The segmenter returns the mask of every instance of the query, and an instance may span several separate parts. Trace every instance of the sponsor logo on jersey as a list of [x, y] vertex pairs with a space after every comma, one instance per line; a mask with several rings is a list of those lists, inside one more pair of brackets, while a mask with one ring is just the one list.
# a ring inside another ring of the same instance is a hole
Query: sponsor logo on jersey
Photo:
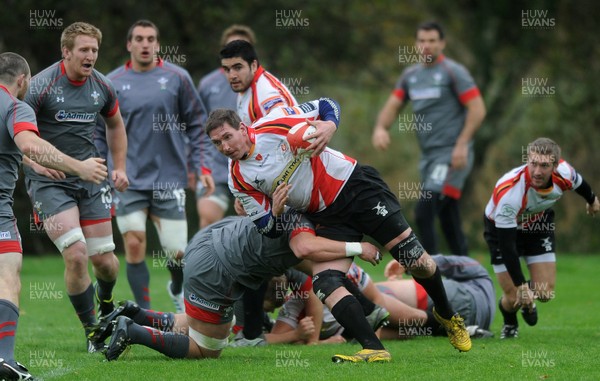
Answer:
[[290, 179], [295, 172], [305, 160], [303, 155], [299, 155], [294, 157], [294, 159], [288, 163], [281, 174], [274, 179], [272, 186], [271, 193], [274, 192], [278, 185], [282, 183], [288, 183]]
[[91, 113], [79, 112], [72, 112], [63, 110], [59, 110], [55, 115], [55, 119], [60, 122], [72, 122], [85, 123], [94, 122], [96, 119], [96, 112]]
[[219, 311], [221, 306], [215, 303], [211, 302], [208, 301], [197, 296], [193, 293], [189, 295], [189, 300], [193, 303], [211, 310], [218, 311]]
[[11, 239], [11, 235], [10, 231], [1, 231], [0, 234], [0, 240], [9, 240]]
[[307, 102], [299, 105], [298, 106], [304, 113], [308, 113], [312, 111], [316, 110], [316, 109], [315, 105], [309, 102]]
[[263, 102], [262, 106], [265, 111], [267, 112], [278, 104], [282, 103], [285, 104], [284, 100], [281, 98], [277, 97], [277, 98], [270, 99], [264, 102]]
[[255, 159], [258, 161], [262, 161], [263, 158], [261, 154], [259, 153], [256, 157]]
[[437, 87], [431, 87], [433, 88], [413, 89], [409, 90], [409, 96], [411, 100], [436, 99], [441, 97], [441, 88]]

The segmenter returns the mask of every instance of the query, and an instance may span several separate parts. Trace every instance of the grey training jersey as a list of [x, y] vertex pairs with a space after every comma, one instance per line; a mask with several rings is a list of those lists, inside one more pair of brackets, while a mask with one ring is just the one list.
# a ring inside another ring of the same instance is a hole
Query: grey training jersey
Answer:
[[18, 171], [22, 158], [22, 154], [14, 142], [14, 136], [20, 132], [28, 130], [38, 133], [35, 116], [33, 111], [30, 106], [14, 97], [5, 87], [0, 85], [0, 174], [0, 217], [13, 217], [13, 194], [16, 182], [18, 178]]
[[[441, 274], [444, 278], [444, 284], [449, 300], [454, 307], [459, 311], [464, 306], [458, 306], [451, 302], [453, 299], [460, 300], [465, 300], [458, 294], [464, 294], [461, 289], [466, 291], [473, 299], [472, 314], [474, 319], [473, 324], [477, 324], [484, 329], [489, 329], [494, 317], [496, 308], [495, 297], [495, 292], [493, 282], [487, 270], [475, 260], [465, 256], [443, 255], [432, 255], [432, 257], [438, 267]], [[433, 301], [429, 298], [428, 305], [430, 309], [433, 305]]]
[[289, 247], [289, 241], [294, 233], [299, 230], [306, 231], [314, 231], [312, 224], [298, 214], [298, 218], [289, 218], [295, 222], [286, 223], [279, 228], [284, 232], [279, 238], [270, 238], [263, 235], [258, 232], [254, 223], [247, 217], [230, 216], [210, 225], [195, 235], [186, 248], [186, 256], [194, 255], [194, 251], [201, 241], [210, 236], [214, 252], [232, 277], [239, 283], [248, 288], [257, 289], [264, 280], [272, 276], [283, 274], [289, 268], [298, 264], [301, 260], [297, 258]]
[[[223, 108], [236, 110], [237, 104], [237, 94], [231, 88], [223, 69], [219, 68], [209, 73], [201, 79], [198, 86], [198, 90], [200, 97], [206, 108], [207, 116], [212, 111], [219, 108]], [[228, 158], [217, 151], [213, 144], [209, 144], [209, 149], [207, 146], [208, 158], [209, 162], [208, 167], [211, 168], [213, 178], [216, 184], [223, 184], [227, 185], [228, 167]]]
[[[80, 160], [98, 156], [93, 137], [98, 116], [111, 117], [117, 113], [119, 109], [117, 98], [113, 86], [106, 77], [94, 69], [92, 75], [82, 82], [72, 81], [67, 78], [66, 71], [62, 60], [52, 65], [32, 78], [30, 87], [25, 100], [33, 109], [36, 115], [39, 132], [42, 138], [48, 141], [61, 151], [70, 156]], [[67, 180], [54, 180], [37, 174], [28, 167], [24, 167], [25, 172], [29, 179], [44, 182], [68, 182], [78, 180], [76, 176], [67, 174]]]
[[[210, 143], [207, 137], [203, 137], [203, 124], [206, 113], [189, 74], [185, 69], [161, 59], [154, 69], [144, 72], [133, 71], [131, 61], [107, 74], [116, 90], [128, 138], [127, 173], [131, 190], [179, 189], [187, 187], [188, 140], [189, 144], [190, 161], [195, 171], [199, 173], [204, 165], [203, 152]], [[100, 121], [97, 127], [96, 144], [102, 156], [106, 157], [110, 169], [112, 165], [106, 142], [104, 122]]]
[[466, 109], [464, 105], [470, 100], [480, 95], [479, 91], [470, 74], [463, 66], [440, 54], [436, 63], [431, 66], [420, 64], [414, 65], [405, 69], [398, 81], [394, 90], [394, 95], [404, 102], [412, 101], [414, 115], [399, 115], [400, 129], [417, 132], [420, 147], [424, 155], [443, 147], [453, 147], [463, 127], [466, 115]]

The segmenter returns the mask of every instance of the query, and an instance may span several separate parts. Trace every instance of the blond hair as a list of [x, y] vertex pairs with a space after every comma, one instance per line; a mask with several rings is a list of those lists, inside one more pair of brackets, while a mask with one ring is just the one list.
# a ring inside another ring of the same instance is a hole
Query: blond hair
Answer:
[[558, 163], [561, 157], [561, 149], [559, 145], [551, 139], [545, 137], [541, 137], [528, 144], [527, 149], [528, 155], [534, 154], [543, 155], [550, 155], [554, 165], [558, 165]]
[[61, 35], [61, 50], [65, 48], [69, 50], [69, 51], [73, 49], [75, 44], [75, 38], [79, 35], [83, 35], [88, 36], [94, 38], [98, 41], [98, 46], [100, 46], [102, 39], [102, 34], [100, 30], [96, 27], [88, 23], [82, 22], [75, 22], [64, 29]]
[[227, 44], [227, 40], [234, 35], [238, 35], [244, 37], [250, 44], [254, 45], [256, 41], [255, 35], [252, 29], [246, 25], [234, 24], [229, 27], [223, 31], [221, 38], [221, 46], [223, 47]]

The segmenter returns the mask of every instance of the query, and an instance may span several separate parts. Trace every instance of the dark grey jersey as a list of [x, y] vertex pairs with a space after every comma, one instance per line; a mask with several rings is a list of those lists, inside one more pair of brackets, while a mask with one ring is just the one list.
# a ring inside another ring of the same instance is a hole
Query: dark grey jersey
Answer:
[[23, 131], [29, 130], [38, 133], [34, 112], [29, 105], [15, 98], [4, 86], [0, 86], [0, 174], [0, 216], [12, 217], [13, 193], [18, 176], [18, 171], [22, 158], [22, 154], [14, 142], [14, 136]]
[[[128, 138], [127, 171], [131, 190], [173, 190], [187, 187], [188, 157], [191, 164], [190, 170], [200, 174], [202, 167], [210, 169], [206, 162], [206, 149], [213, 148], [202, 127], [207, 115], [189, 74], [185, 69], [160, 59], [156, 67], [146, 72], [139, 72], [132, 69], [130, 62], [109, 73], [108, 77], [115, 86]], [[106, 156], [110, 169], [112, 164], [105, 138], [105, 125], [101, 122], [97, 125], [96, 144], [101, 155]]]
[[[237, 94], [232, 89], [224, 73], [223, 69], [219, 68], [209, 73], [201, 79], [198, 88], [199, 95], [206, 108], [207, 114], [216, 109], [221, 108], [236, 110], [237, 104]], [[218, 184], [227, 184], [228, 174], [228, 158], [217, 151], [212, 143], [207, 148], [209, 162], [208, 167], [211, 168], [214, 181]]]
[[[94, 143], [94, 132], [98, 116], [111, 117], [115, 115], [119, 109], [115, 91], [109, 80], [103, 75], [94, 69], [91, 76], [82, 82], [72, 81], [67, 77], [64, 63], [61, 61], [54, 64], [32, 78], [30, 88], [25, 100], [33, 109], [36, 115], [38, 127], [41, 137], [48, 141], [61, 151], [77, 159], [82, 160], [99, 156]], [[25, 172], [29, 179], [44, 182], [54, 182], [58, 181], [37, 174], [27, 166]], [[67, 179], [61, 181], [73, 181], [79, 179], [73, 175], [67, 175]]]
[[314, 232], [314, 228], [310, 222], [299, 215], [294, 214], [293, 218], [286, 219], [294, 222], [281, 224], [279, 228], [284, 232], [277, 238], [270, 238], [263, 235], [258, 232], [254, 223], [247, 217], [237, 217], [233, 216], [227, 217], [205, 228], [195, 235], [186, 248], [185, 257], [193, 255], [202, 241], [209, 237], [214, 251], [220, 261], [234, 279], [244, 286], [256, 290], [264, 280], [270, 277], [282, 274], [289, 268], [299, 263], [301, 260], [297, 258], [289, 247], [289, 240], [298, 232], [305, 231]]

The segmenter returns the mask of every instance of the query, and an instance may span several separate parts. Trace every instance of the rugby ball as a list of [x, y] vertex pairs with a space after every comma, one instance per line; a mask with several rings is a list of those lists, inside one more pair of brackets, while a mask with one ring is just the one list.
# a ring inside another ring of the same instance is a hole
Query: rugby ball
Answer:
[[287, 141], [293, 154], [296, 155], [311, 154], [313, 150], [309, 151], [305, 150], [315, 139], [311, 139], [303, 140], [309, 137], [317, 131], [315, 127], [303, 121], [290, 129], [287, 135]]

